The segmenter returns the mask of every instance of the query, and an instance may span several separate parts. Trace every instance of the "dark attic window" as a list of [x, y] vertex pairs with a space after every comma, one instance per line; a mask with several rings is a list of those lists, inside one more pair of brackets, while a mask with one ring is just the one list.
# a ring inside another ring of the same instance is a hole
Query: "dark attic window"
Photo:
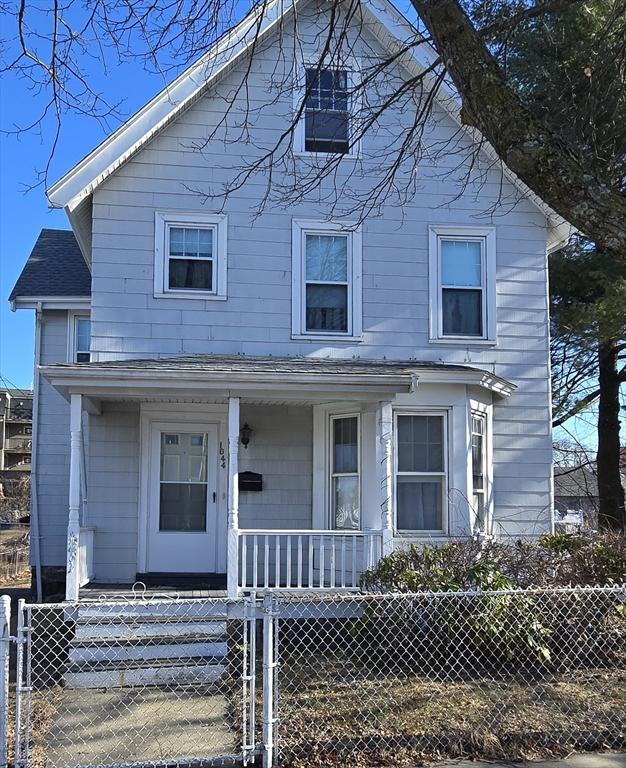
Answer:
[[307, 97], [305, 107], [305, 152], [344, 154], [349, 152], [349, 118], [347, 80], [347, 70], [322, 69], [306, 69], [306, 81]]

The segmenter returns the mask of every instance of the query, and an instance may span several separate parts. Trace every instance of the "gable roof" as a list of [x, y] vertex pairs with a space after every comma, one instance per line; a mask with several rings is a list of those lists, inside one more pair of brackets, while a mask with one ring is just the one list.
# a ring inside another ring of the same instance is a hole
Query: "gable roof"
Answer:
[[9, 302], [30, 301], [45, 298], [89, 298], [91, 293], [91, 275], [73, 232], [69, 230], [45, 229], [40, 233], [29, 257], [9, 297]]
[[[65, 208], [86, 260], [90, 261], [91, 227], [91, 197], [96, 188], [140, 150], [158, 133], [200, 98], [211, 85], [228, 71], [261, 39], [267, 36], [296, 5], [308, 0], [271, 0], [251, 12], [236, 26], [224, 35], [202, 56], [52, 186], [47, 193], [51, 206]], [[415, 36], [415, 29], [389, 0], [363, 0], [361, 6], [369, 29], [412, 75], [417, 75], [432, 65], [437, 55], [433, 48], [425, 42], [406, 51], [403, 42]], [[503, 165], [504, 176], [547, 217], [550, 225], [549, 249], [553, 250], [564, 244], [575, 229], [533, 192], [511, 171]], [[477, 133], [463, 124], [460, 115], [461, 104], [457, 93], [449, 83], [443, 82], [437, 94], [437, 100], [459, 126], [471, 136]], [[483, 141], [482, 149], [493, 159], [497, 158], [495, 151]]]

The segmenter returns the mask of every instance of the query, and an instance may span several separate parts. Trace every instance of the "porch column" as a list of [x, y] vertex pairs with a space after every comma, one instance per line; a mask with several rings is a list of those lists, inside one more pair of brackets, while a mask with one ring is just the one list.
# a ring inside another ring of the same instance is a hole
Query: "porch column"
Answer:
[[393, 542], [393, 456], [392, 452], [393, 430], [393, 420], [392, 405], [390, 401], [386, 401], [378, 403], [377, 414], [377, 463], [380, 488], [380, 499], [382, 542], [382, 555], [391, 554]]
[[80, 525], [81, 481], [82, 447], [82, 395], [72, 393], [70, 403], [70, 456], [69, 479], [69, 510], [67, 534], [66, 575], [66, 600], [73, 601], [78, 600], [79, 592], [79, 559]]
[[228, 475], [229, 479], [228, 490], [228, 540], [227, 563], [227, 596], [233, 598], [238, 595], [239, 567], [239, 544], [238, 540], [239, 512], [238, 467], [239, 434], [240, 426], [240, 402], [238, 397], [230, 397], [228, 403]]

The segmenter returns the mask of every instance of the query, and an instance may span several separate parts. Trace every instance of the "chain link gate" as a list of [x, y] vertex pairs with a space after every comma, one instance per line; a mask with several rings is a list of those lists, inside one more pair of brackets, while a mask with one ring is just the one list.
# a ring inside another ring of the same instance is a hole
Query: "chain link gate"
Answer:
[[260, 751], [260, 733], [255, 719], [260, 683], [257, 677], [257, 623], [263, 616], [260, 603], [254, 598], [236, 600], [218, 599], [184, 600], [139, 597], [127, 600], [34, 605], [20, 601], [17, 618], [17, 659], [15, 705], [14, 768], [43, 765], [49, 768], [82, 768], [86, 766], [179, 766], [248, 765]]

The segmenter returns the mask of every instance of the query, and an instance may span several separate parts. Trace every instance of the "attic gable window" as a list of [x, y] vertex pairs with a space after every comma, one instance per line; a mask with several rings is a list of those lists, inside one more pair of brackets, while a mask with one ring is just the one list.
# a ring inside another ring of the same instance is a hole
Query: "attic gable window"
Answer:
[[305, 152], [343, 154], [349, 153], [350, 117], [348, 87], [348, 72], [344, 69], [328, 69], [306, 68], [306, 95], [304, 126], [304, 148]]
[[227, 222], [225, 216], [195, 213], [157, 213], [155, 217], [155, 297], [171, 296], [210, 299], [226, 299], [227, 251]]

